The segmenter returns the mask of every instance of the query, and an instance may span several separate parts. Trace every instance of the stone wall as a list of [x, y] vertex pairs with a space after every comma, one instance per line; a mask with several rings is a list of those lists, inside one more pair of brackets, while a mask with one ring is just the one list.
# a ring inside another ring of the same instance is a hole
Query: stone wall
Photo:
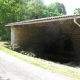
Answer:
[[47, 54], [51, 54], [55, 55], [54, 54], [70, 56], [70, 53], [73, 58], [74, 58], [73, 56], [79, 57], [75, 59], [77, 60], [78, 58], [79, 60], [80, 54], [80, 48], [79, 50], [80, 46], [80, 28], [72, 21], [74, 20], [63, 20], [65, 21], [60, 21], [48, 22], [42, 23], [30, 24], [19, 26], [15, 26], [11, 27], [11, 43], [13, 46], [14, 48], [14, 44], [18, 44], [22, 46], [26, 46], [26, 48], [37, 48], [47, 53]]
[[39, 27], [32, 25], [25, 26], [27, 25], [23, 26], [19, 26], [11, 27], [11, 36], [12, 34], [11, 41], [12, 45], [17, 44], [22, 46], [26, 46], [26, 48], [31, 48], [40, 46], [42, 42], [43, 38], [43, 28], [41, 27]]

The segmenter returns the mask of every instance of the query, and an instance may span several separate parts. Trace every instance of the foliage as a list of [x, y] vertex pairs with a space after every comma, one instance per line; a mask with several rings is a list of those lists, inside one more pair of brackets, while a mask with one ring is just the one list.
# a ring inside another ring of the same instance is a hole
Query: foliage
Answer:
[[74, 14], [80, 14], [80, 8], [76, 8], [74, 11]]
[[64, 5], [62, 3], [54, 2], [56, 3], [51, 3], [51, 4], [47, 6], [47, 10], [49, 11], [49, 16], [58, 16], [61, 15], [59, 16], [64, 15], [66, 14], [66, 10]]
[[28, 12], [28, 16], [29, 14], [28, 18], [31, 19], [35, 19], [40, 18], [45, 16], [41, 15], [44, 13], [44, 5], [42, 1], [40, 0], [32, 0], [28, 2], [27, 6], [28, 10], [27, 8]]
[[10, 40], [10, 27], [6, 27], [4, 26], [8, 23], [19, 21], [31, 19], [35, 19], [40, 18], [54, 16], [60, 16], [61, 14], [61, 16], [65, 14], [66, 14], [65, 6], [61, 3], [55, 2], [57, 3], [53, 3], [47, 6], [45, 5], [44, 4], [43, 0], [0, 0], [0, 40]]
[[32, 52], [22, 51], [20, 53], [28, 56], [35, 57], [37, 56]]

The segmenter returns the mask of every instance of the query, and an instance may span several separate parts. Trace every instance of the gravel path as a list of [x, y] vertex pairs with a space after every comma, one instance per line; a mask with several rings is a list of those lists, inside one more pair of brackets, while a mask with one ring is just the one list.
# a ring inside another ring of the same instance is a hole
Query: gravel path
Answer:
[[12, 56], [7, 54], [4, 52], [0, 51], [0, 80], [74, 80], [63, 75], [57, 73], [53, 73], [47, 70], [41, 68], [28, 63], [24, 61], [18, 59]]

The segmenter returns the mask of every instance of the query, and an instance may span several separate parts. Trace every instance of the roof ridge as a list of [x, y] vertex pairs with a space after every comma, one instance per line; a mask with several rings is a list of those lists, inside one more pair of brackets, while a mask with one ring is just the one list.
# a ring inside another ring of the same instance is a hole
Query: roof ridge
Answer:
[[48, 17], [36, 19], [27, 20], [23, 21], [19, 21], [21, 22], [25, 22], [28, 21], [26, 22], [31, 21], [36, 21], [40, 20], [38, 21], [42, 20], [53, 19], [63, 18], [70, 17], [80, 16], [80, 15], [65, 15], [63, 16], [58, 16]]
[[[42, 22], [47, 22], [51, 20], [55, 21], [60, 20], [65, 20], [69, 18], [69, 19], [73, 19], [74, 17], [80, 18], [80, 16], [80, 15], [66, 15], [62, 16], [56, 16], [43, 18], [36, 19], [28, 20], [17, 22], [10, 23], [5, 26], [19, 25], [29, 24]], [[79, 16], [79, 17], [78, 17], [78, 16]]]

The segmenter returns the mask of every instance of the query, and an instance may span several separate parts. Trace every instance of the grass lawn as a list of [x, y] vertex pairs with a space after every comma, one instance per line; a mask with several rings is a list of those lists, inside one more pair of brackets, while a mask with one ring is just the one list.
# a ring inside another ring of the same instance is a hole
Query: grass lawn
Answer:
[[69, 77], [74, 78], [74, 80], [80, 80], [80, 67], [72, 67], [62, 64], [49, 61], [38, 58], [36, 58], [24, 55], [19, 53], [6, 48], [5, 48], [4, 44], [7, 44], [7, 42], [0, 42], [0, 50], [1, 50], [7, 53], [20, 59], [35, 65], [43, 68], [49, 70], [53, 72], [62, 74]]

